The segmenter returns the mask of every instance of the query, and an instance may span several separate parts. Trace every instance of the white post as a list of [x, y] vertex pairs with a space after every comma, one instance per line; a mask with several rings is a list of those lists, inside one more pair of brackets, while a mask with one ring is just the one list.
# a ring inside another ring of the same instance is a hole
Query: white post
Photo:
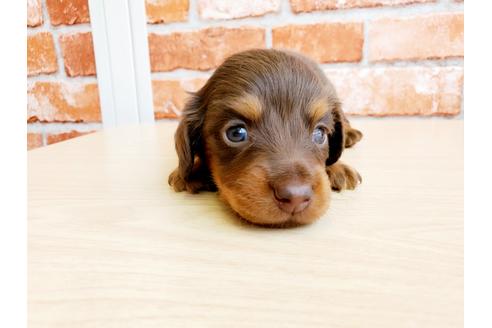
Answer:
[[93, 38], [98, 82], [103, 123], [105, 127], [117, 126], [126, 124], [154, 122], [150, 65], [146, 23], [145, 0], [89, 0], [91, 23]]

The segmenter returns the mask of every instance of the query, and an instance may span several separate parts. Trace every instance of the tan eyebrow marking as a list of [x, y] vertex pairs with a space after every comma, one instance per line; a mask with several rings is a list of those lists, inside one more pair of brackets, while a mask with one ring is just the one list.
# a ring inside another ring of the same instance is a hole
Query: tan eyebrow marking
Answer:
[[248, 119], [254, 121], [258, 120], [261, 116], [263, 109], [262, 105], [259, 99], [255, 96], [251, 94], [246, 94], [242, 96], [228, 101], [227, 100], [227, 105], [233, 110]]
[[309, 105], [309, 115], [313, 123], [314, 122], [315, 123], [321, 120], [326, 114], [329, 110], [329, 107], [326, 100], [324, 99], [318, 99], [314, 101]]

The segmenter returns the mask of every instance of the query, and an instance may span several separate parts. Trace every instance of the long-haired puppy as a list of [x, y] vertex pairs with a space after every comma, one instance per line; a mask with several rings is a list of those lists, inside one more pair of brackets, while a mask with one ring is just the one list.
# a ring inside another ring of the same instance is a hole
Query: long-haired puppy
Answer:
[[314, 61], [295, 53], [273, 50], [248, 50], [231, 56], [218, 68], [204, 86], [191, 96], [184, 109], [182, 118], [175, 135], [176, 150], [179, 158], [179, 167], [169, 175], [169, 184], [177, 191], [196, 193], [203, 190], [214, 191], [218, 190], [222, 199], [241, 217], [255, 224], [279, 226], [306, 224], [312, 222], [321, 216], [329, 207], [331, 190], [353, 189], [361, 180], [360, 175], [353, 169], [338, 161], [345, 147], [350, 147], [362, 137], [361, 131], [351, 128], [343, 113], [334, 88]]

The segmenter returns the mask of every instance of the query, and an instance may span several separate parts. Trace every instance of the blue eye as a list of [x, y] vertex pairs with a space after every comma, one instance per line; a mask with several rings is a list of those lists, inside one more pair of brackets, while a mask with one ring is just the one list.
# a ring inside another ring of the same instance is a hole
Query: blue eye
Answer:
[[324, 129], [319, 127], [315, 129], [312, 134], [312, 141], [317, 144], [321, 145], [325, 143], [327, 138], [326, 133]]
[[239, 143], [244, 141], [247, 139], [248, 135], [246, 128], [243, 126], [239, 125], [237, 126], [233, 126], [227, 129], [226, 134], [227, 139], [231, 142], [235, 143]]

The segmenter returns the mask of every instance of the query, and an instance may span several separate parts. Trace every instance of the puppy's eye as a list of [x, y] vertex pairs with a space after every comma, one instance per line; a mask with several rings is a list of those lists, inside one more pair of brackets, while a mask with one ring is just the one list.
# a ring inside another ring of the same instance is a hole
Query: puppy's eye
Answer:
[[327, 138], [326, 132], [324, 128], [320, 127], [316, 127], [318, 128], [315, 128], [312, 134], [312, 141], [317, 144], [322, 145], [326, 142]]
[[245, 127], [241, 125], [236, 125], [238, 126], [233, 126], [227, 129], [226, 132], [226, 137], [230, 142], [235, 143], [239, 143], [244, 141], [247, 139], [248, 135], [247, 131]]

